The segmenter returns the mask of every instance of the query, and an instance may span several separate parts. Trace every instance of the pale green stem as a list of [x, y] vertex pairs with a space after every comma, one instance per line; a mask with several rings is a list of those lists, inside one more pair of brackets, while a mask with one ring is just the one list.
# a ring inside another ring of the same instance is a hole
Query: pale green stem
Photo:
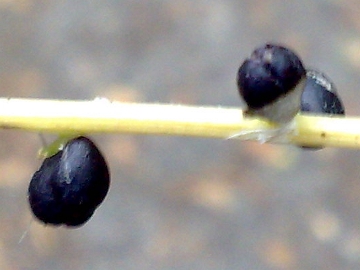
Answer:
[[[249, 134], [260, 131], [265, 132], [273, 130], [277, 127], [263, 119], [243, 117], [242, 109], [237, 108], [189, 106], [170, 104], [145, 104], [116, 102], [105, 99], [97, 99], [90, 101], [47, 100], [33, 99], [0, 98], [0, 127], [65, 135], [99, 133], [122, 133], [156, 135], [189, 136], [217, 138], [226, 139], [240, 133]], [[294, 122], [294, 129], [280, 142], [309, 146], [323, 146], [360, 148], [360, 118], [352, 117], [337, 117], [298, 115]], [[237, 136], [233, 138], [244, 139], [249, 139], [249, 136]]]

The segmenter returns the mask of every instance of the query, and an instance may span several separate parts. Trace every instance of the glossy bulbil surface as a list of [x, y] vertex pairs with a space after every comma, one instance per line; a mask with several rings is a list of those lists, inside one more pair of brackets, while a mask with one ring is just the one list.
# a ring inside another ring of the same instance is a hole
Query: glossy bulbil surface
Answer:
[[338, 92], [333, 82], [324, 74], [318, 71], [312, 70], [308, 70], [306, 84], [302, 95], [301, 102], [301, 111], [316, 114], [338, 114], [342, 115], [345, 114], [345, 109]]
[[287, 94], [293, 90], [305, 75], [306, 72], [300, 59], [293, 51], [280, 45], [267, 44], [254, 50], [250, 58], [246, 59], [240, 67], [238, 72], [237, 81], [239, 92], [250, 109], [258, 109], [272, 103], [278, 98]]
[[86, 222], [93, 214], [95, 210], [104, 199], [108, 191], [110, 180], [108, 167], [104, 158], [92, 141], [84, 137], [79, 137], [69, 141], [61, 151], [54, 155], [45, 159], [40, 168], [32, 177], [29, 188], [29, 200], [31, 208], [35, 216], [43, 222], [55, 225], [79, 226]]

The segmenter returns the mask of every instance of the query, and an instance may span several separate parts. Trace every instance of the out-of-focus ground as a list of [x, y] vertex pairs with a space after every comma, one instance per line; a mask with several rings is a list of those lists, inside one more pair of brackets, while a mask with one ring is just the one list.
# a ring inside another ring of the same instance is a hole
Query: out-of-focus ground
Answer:
[[[205, 269], [319, 269], [360, 269], [360, 152], [346, 149], [326, 149], [319, 151], [306, 151], [288, 146], [264, 145], [248, 142], [193, 138], [121, 135], [92, 136], [107, 157], [112, 173], [112, 186], [107, 198], [89, 222], [79, 229], [45, 227], [33, 219], [27, 203], [27, 187], [31, 176], [40, 164], [35, 155], [41, 144], [37, 134], [2, 129], [0, 133], [0, 269]], [[323, 70], [335, 83], [350, 115], [360, 115], [360, 2], [355, 0], [319, 1], [232, 0], [216, 1], [145, 1], [107, 0], [62, 1], [0, 0], [0, 96], [39, 98], [92, 99], [98, 96], [124, 101], [180, 103], [198, 105], [240, 106], [235, 85], [235, 74], [242, 61], [257, 46], [269, 41], [285, 44], [299, 53], [307, 66]], [[27, 235], [18, 243], [25, 230]]]

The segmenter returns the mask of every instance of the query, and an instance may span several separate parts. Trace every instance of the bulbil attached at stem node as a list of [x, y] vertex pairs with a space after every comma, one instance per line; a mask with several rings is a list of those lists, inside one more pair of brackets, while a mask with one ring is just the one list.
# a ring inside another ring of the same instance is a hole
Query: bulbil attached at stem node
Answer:
[[69, 141], [64, 148], [54, 155], [45, 159], [40, 168], [32, 177], [28, 190], [30, 206], [35, 216], [43, 222], [55, 225], [79, 226], [85, 223], [93, 214], [95, 210], [104, 199], [108, 191], [110, 182], [110, 176], [107, 164], [103, 156], [94, 143], [89, 139], [85, 137], [79, 137]]
[[299, 57], [291, 50], [279, 45], [270, 44], [266, 44], [254, 50], [250, 57], [243, 62], [238, 71], [237, 78], [237, 84], [240, 96], [248, 107], [244, 110], [244, 116], [260, 116], [278, 125], [274, 130], [267, 130], [243, 131], [230, 137], [239, 137], [251, 139], [256, 139], [262, 142], [272, 140], [280, 142], [287, 142], [287, 134], [297, 131], [293, 119], [300, 111], [314, 114], [344, 114], [344, 108], [333, 84], [324, 74], [313, 70], [306, 71]]
[[288, 124], [300, 110], [300, 102], [306, 79], [306, 71], [299, 57], [292, 51], [282, 46], [270, 44], [267, 44], [254, 50], [250, 57], [243, 62], [238, 71], [237, 78], [237, 84], [240, 95], [247, 105], [244, 115], [251, 115], [260, 116], [279, 124]]

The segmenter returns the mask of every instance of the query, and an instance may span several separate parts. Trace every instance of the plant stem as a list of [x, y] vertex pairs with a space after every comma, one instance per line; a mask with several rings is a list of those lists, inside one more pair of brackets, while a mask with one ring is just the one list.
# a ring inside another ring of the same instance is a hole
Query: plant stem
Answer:
[[[105, 99], [96, 99], [92, 101], [75, 101], [28, 99], [0, 98], [0, 128], [8, 128], [59, 134], [119, 133], [158, 135], [189, 136], [219, 138], [225, 139], [242, 132], [247, 135], [235, 137], [241, 139], [257, 139], [248, 135], [253, 133], [272, 131], [278, 127], [263, 119], [244, 117], [242, 111], [237, 108], [211, 107], [202, 107], [166, 104], [145, 104], [116, 102]], [[281, 143], [289, 143], [307, 146], [323, 146], [360, 148], [360, 118], [299, 115], [294, 120], [294, 129], [285, 136], [278, 140]]]

